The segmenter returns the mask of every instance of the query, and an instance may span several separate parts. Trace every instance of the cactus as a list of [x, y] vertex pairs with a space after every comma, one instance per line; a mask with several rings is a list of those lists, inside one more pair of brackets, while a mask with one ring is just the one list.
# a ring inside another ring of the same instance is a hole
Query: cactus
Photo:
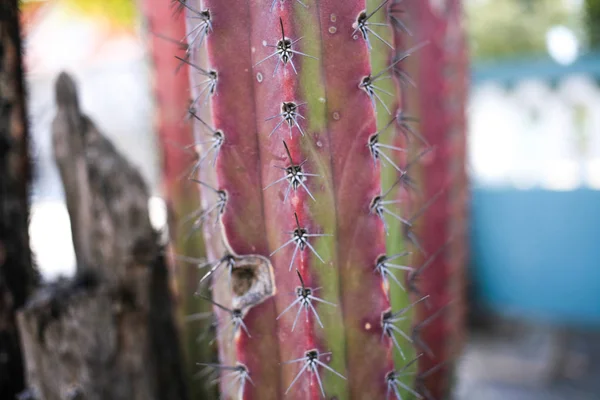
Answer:
[[[456, 279], [446, 261], [446, 250], [459, 248], [463, 233], [451, 233], [449, 205], [455, 200], [453, 183], [465, 184], [450, 173], [449, 155], [457, 157], [456, 170], [463, 170], [464, 129], [457, 131], [458, 140], [447, 142], [445, 119], [419, 134], [408, 108], [412, 79], [402, 67], [409, 57], [438, 66], [420, 65], [417, 83], [433, 80], [426, 95], [434, 98], [413, 101], [420, 116], [435, 119], [437, 110], [446, 119], [464, 112], [464, 80], [446, 86], [444, 34], [460, 36], [460, 1], [388, 0], [179, 0], [174, 3], [187, 18], [186, 53], [179, 61], [188, 67], [193, 103], [190, 108], [199, 165], [191, 179], [199, 185], [203, 207], [195, 216], [204, 233], [208, 256], [198, 290], [198, 302], [212, 303], [217, 321], [218, 364], [200, 360], [199, 365], [219, 375], [222, 398], [262, 399], [357, 399], [446, 398], [450, 379], [451, 346], [456, 342], [461, 301], [449, 285]], [[414, 27], [417, 40], [430, 32], [429, 40], [406, 45]], [[463, 79], [465, 64], [459, 64], [458, 76]], [[452, 99], [455, 108], [438, 107]], [[435, 233], [437, 222], [444, 230]]]
[[[191, 125], [184, 118], [189, 102], [188, 86], [189, 82], [187, 71], [177, 67], [181, 64], [172, 54], [176, 51], [184, 55], [183, 50], [177, 39], [185, 34], [185, 16], [181, 13], [174, 13], [170, 3], [163, 0], [152, 0], [141, 4], [147, 28], [150, 33], [147, 40], [155, 77], [153, 84], [156, 105], [155, 122], [162, 155], [162, 179], [167, 207], [169, 211], [169, 230], [171, 253], [188, 256], [184, 260], [203, 257], [205, 253], [202, 239], [199, 235], [191, 236], [189, 232], [189, 225], [186, 220], [200, 204], [194, 184], [184, 184], [182, 180], [191, 172], [190, 165], [194, 163], [194, 153], [189, 150], [182, 153], [182, 148], [191, 136]], [[216, 355], [216, 349], [210, 345], [210, 338], [207, 334], [211, 329], [205, 317], [210, 315], [211, 305], [197, 301], [191, 295], [194, 291], [199, 272], [185, 263], [177, 264], [171, 256], [172, 275], [175, 279], [175, 297], [177, 301], [177, 314], [186, 357], [190, 398], [209, 398], [215, 394], [215, 389], [194, 378], [197, 359], [209, 361]]]

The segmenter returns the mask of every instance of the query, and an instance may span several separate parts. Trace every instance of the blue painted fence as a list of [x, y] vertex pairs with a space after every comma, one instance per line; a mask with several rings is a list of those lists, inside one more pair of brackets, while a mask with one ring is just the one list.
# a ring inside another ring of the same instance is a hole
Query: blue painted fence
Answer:
[[[538, 188], [525, 190], [512, 189], [509, 184], [500, 185], [501, 189], [483, 186], [476, 179], [472, 191], [471, 221], [472, 269], [476, 300], [495, 312], [532, 320], [571, 324], [600, 326], [600, 191], [583, 186], [571, 191], [555, 191]], [[593, 78], [590, 85], [597, 85], [600, 78], [600, 54], [588, 54], [569, 66], [562, 66], [547, 60], [512, 62], [483, 66], [475, 66], [473, 73], [473, 86], [492, 83], [509, 89], [532, 79], [543, 82], [551, 87], [566, 78], [581, 75]], [[600, 133], [595, 127], [588, 135], [597, 143]], [[600, 109], [592, 108], [591, 113], [600, 113]], [[544, 145], [534, 151], [544, 151]], [[526, 137], [528, 131], [518, 133]]]
[[566, 192], [538, 190], [489, 189], [475, 188], [472, 193], [472, 217], [471, 234], [473, 267], [472, 271], [478, 298], [486, 305], [503, 314], [554, 322], [600, 325], [600, 191], [582, 189]]

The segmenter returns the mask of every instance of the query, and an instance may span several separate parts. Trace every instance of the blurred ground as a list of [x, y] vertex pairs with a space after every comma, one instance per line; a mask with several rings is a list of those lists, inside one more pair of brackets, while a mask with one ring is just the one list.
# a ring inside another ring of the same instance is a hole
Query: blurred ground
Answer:
[[459, 381], [456, 388], [455, 400], [600, 400], [600, 330], [591, 330], [583, 328], [570, 328], [549, 326], [499, 318], [488, 321], [484, 328], [476, 329], [472, 332], [458, 369]]

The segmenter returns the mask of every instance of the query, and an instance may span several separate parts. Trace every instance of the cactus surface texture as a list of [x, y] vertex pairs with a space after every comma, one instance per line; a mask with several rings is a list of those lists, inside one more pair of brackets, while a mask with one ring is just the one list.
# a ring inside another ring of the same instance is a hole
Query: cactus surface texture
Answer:
[[199, 367], [218, 376], [222, 399], [366, 399], [447, 398], [452, 360], [461, 338], [460, 264], [464, 262], [464, 100], [466, 69], [459, 0], [179, 0], [174, 4], [186, 17], [186, 51], [179, 61], [188, 68], [192, 95], [190, 111], [198, 160], [190, 179], [198, 183], [203, 207], [195, 216], [205, 238], [208, 260], [202, 267], [196, 301], [212, 303], [217, 323], [218, 364], [198, 359]]

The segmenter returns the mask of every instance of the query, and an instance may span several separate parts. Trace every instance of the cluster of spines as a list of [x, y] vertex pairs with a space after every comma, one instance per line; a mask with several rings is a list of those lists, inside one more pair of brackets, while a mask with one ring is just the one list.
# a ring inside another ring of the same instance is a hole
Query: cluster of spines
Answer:
[[[193, 216], [195, 229], [199, 228], [212, 214], [217, 222], [227, 206], [227, 193], [194, 178], [198, 168], [212, 154], [212, 165], [216, 162], [221, 148], [226, 142], [226, 134], [216, 127], [211, 127], [197, 114], [198, 107], [207, 105], [211, 96], [218, 92], [218, 71], [203, 69], [192, 62], [194, 50], [214, 33], [209, 9], [194, 9], [182, 0], [177, 0], [182, 9], [186, 11], [191, 25], [187, 37], [186, 57], [179, 60], [192, 68], [192, 72], [202, 75], [204, 79], [198, 86], [199, 92], [191, 103], [189, 111], [190, 116], [202, 124], [209, 133], [207, 141], [198, 141], [191, 146], [198, 153], [198, 159], [191, 171], [190, 178], [216, 194], [216, 201]], [[392, 126], [408, 137], [412, 135], [427, 145], [426, 141], [408, 124], [414, 120], [400, 109], [394, 113], [387, 125], [371, 136], [366, 144], [375, 163], [386, 164], [395, 169], [399, 176], [393, 186], [372, 200], [368, 210], [380, 218], [387, 233], [386, 214], [402, 223], [406, 236], [419, 248], [416, 238], [410, 231], [412, 222], [422, 211], [412, 218], [406, 220], [390, 210], [389, 206], [399, 202], [396, 198], [386, 198], [398, 184], [412, 187], [413, 183], [407, 175], [408, 169], [416, 160], [409, 162], [403, 170], [387, 152], [405, 152], [403, 148], [382, 143], [379, 138]], [[391, 73], [406, 80], [410, 78], [398, 70], [398, 64], [416, 49], [414, 48], [395, 57], [389, 66], [375, 75], [366, 76], [361, 82], [357, 82], [357, 88], [366, 92], [376, 112], [378, 102], [390, 116], [391, 111], [381, 96], [393, 94], [377, 86], [377, 82]], [[286, 180], [288, 185], [283, 201], [287, 201], [291, 191], [297, 192], [301, 187], [311, 199], [316, 200], [305, 183], [307, 177], [318, 178], [318, 174], [307, 172], [304, 167], [308, 160], [294, 160], [286, 142], [281, 141], [289, 162], [288, 166], [278, 166], [284, 172], [281, 178], [268, 184], [265, 189]], [[314, 57], [293, 48], [303, 38], [291, 39], [286, 37], [283, 21], [280, 17], [281, 39], [274, 44], [266, 44], [274, 51], [254, 66], [272, 58], [276, 58], [273, 76], [281, 69], [288, 67], [297, 75], [297, 69], [293, 61], [293, 56]], [[375, 261], [374, 272], [379, 273], [386, 286], [391, 278], [402, 290], [406, 290], [392, 270], [408, 272], [407, 286], [410, 291], [416, 292], [416, 279], [432, 258], [419, 269], [391, 262], [409, 252], [392, 255], [383, 255]], [[322, 328], [322, 323], [312, 301], [335, 305], [314, 295], [315, 289], [306, 286], [300, 271], [296, 270], [299, 280], [296, 297], [277, 319], [291, 309], [294, 305], [298, 307], [292, 330], [295, 326], [303, 309], [306, 314], [306, 322], [311, 314]], [[288, 270], [293, 268], [296, 255], [307, 248], [320, 260], [324, 261], [310, 242], [311, 237], [328, 236], [322, 233], [311, 233], [301, 223], [294, 212], [295, 229], [289, 233], [292, 237], [269, 255], [273, 256], [278, 250], [290, 245], [294, 247]], [[300, 113], [300, 107], [307, 104], [284, 100], [281, 104], [281, 112], [267, 119], [278, 121], [269, 134], [270, 137], [283, 126], [287, 126], [291, 140], [294, 128], [303, 138], [302, 120], [306, 118]], [[388, 337], [402, 355], [396, 334], [419, 345], [416, 326], [410, 336], [393, 325], [411, 307], [420, 301], [425, 301], [427, 296], [421, 296], [416, 302], [394, 313], [389, 310], [383, 312], [381, 320], [382, 334]], [[385, 12], [390, 0], [385, 0], [371, 12], [366, 11], [358, 15], [352, 35], [360, 35], [371, 49], [370, 34], [393, 50], [393, 46], [372, 29], [380, 25], [391, 26], [368, 21], [376, 12]], [[330, 353], [321, 353], [316, 349], [308, 349], [303, 357], [283, 363], [303, 363], [300, 371], [287, 389], [291, 388], [307, 369], [317, 378], [320, 392], [325, 395], [318, 370], [320, 366], [346, 379], [318, 358]], [[246, 382], [254, 383], [250, 377], [251, 373], [245, 365], [239, 363], [232, 366], [209, 364], [202, 365], [227, 371], [234, 377], [233, 382], [239, 383], [238, 392], [242, 397]], [[390, 371], [383, 379], [386, 385], [388, 395], [401, 398], [399, 387], [418, 395], [398, 379], [416, 359], [397, 371]], [[205, 265], [210, 269], [199, 282], [204, 283], [222, 267], [226, 265], [230, 280], [235, 261], [233, 254], [226, 253], [223, 257]], [[234, 334], [241, 334], [241, 329], [250, 337], [243, 320], [244, 310], [228, 308], [201, 295], [200, 296], [230, 314]], [[389, 12], [391, 25], [407, 32], [407, 28], [394, 12]], [[285, 7], [284, 0], [273, 0], [270, 9], [272, 13], [278, 3]], [[423, 350], [427, 350], [426, 344], [419, 344]], [[302, 6], [307, 7], [306, 3], [296, 0]]]

